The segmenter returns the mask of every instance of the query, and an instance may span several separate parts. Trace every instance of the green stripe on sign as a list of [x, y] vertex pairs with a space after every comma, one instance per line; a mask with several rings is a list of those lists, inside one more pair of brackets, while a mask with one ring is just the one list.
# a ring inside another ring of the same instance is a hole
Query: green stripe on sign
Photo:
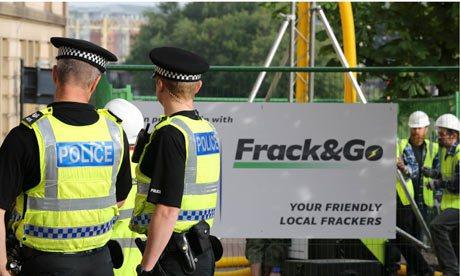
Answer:
[[343, 164], [326, 163], [310, 162], [234, 162], [233, 168], [244, 169], [327, 169], [342, 168], [347, 167]]

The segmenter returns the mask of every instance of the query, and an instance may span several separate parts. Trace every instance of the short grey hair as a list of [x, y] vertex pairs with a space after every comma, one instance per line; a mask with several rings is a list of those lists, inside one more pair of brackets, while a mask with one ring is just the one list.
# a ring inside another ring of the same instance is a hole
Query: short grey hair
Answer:
[[101, 73], [97, 68], [85, 62], [76, 59], [65, 58], [57, 60], [57, 76], [58, 80], [62, 83], [68, 83], [70, 82], [85, 89], [90, 87], [91, 85], [97, 78]]

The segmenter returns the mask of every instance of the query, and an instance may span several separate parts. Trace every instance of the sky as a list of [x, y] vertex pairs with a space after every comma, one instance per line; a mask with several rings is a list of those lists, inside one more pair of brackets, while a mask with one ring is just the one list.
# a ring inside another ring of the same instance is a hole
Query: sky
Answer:
[[109, 13], [113, 13], [113, 12], [117, 13], [121, 12], [131, 14], [142, 14], [145, 10], [149, 9], [153, 9], [159, 4], [152, 2], [69, 2], [69, 12], [84, 12]]
[[114, 5], [122, 5], [135, 6], [150, 7], [154, 7], [159, 4], [157, 3], [159, 2], [129, 2], [125, 1], [127, 2], [68, 2], [69, 6], [69, 7], [76, 8], [81, 7], [85, 8], [98, 7], [102, 7]]

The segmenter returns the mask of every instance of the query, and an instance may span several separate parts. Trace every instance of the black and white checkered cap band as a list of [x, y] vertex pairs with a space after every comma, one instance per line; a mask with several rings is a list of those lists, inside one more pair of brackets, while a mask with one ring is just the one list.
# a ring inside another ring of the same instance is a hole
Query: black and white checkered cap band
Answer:
[[70, 57], [76, 57], [84, 59], [94, 63], [104, 68], [105, 68], [108, 62], [106, 59], [99, 55], [93, 53], [87, 52], [81, 50], [66, 46], [62, 46], [64, 47], [59, 47], [58, 51], [58, 55], [57, 57], [63, 56]]
[[193, 81], [197, 81], [201, 79], [201, 74], [191, 75], [184, 74], [180, 73], [172, 72], [158, 66], [155, 66], [155, 73], [164, 77], [175, 80], [182, 81], [189, 81], [189, 82]]

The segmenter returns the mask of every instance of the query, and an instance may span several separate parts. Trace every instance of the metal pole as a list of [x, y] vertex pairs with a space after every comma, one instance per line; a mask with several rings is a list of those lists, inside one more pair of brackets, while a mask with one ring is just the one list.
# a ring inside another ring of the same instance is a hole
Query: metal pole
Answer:
[[[349, 68], [349, 65], [342, 50], [328, 21], [323, 11], [319, 5], [316, 10], [318, 13], [320, 18], [325, 26], [327, 34], [332, 41], [333, 46], [339, 58], [339, 59], [344, 67]], [[353, 75], [352, 72], [348, 71], [347, 74], [352, 83], [359, 95], [361, 100], [363, 103], [367, 103], [367, 100], [366, 100], [362, 91], [359, 85]]]
[[[295, 14], [295, 2], [294, 0], [291, 4], [291, 16], [290, 20], [291, 26], [290, 31], [290, 66], [292, 69], [295, 65], [295, 57], [294, 59], [295, 51], [295, 21], [296, 23]], [[289, 102], [294, 102], [294, 78], [295, 74], [294, 72], [290, 72], [289, 79]]]
[[433, 245], [433, 244], [430, 232], [426, 223], [416, 204], [414, 199], [410, 194], [407, 188], [405, 179], [404, 178], [400, 170], [398, 168], [397, 171], [397, 175], [402, 185], [401, 185], [406, 196], [409, 199], [412, 211], [413, 211], [419, 223], [422, 227], [423, 230], [427, 236], [431, 245]]
[[417, 239], [408, 233], [398, 227], [396, 227], [396, 231], [402, 236], [413, 243], [413, 244], [426, 250], [430, 250], [432, 248]]
[[[282, 75], [282, 72], [276, 72], [276, 73], [270, 86], [266, 94], [265, 98], [265, 102], [268, 102], [270, 99], [276, 87], [277, 86]], [[285, 66], [289, 57], [289, 49], [288, 49], [283, 57], [280, 65], [283, 66]]]
[[[315, 65], [315, 49], [316, 27], [316, 4], [317, 3], [313, 2], [311, 4], [311, 8], [310, 13], [311, 11], [310, 20], [310, 31], [309, 44], [310, 42], [309, 49], [309, 67], [314, 67]], [[310, 72], [309, 75], [309, 96], [310, 102], [313, 102], [314, 96], [314, 72]]]
[[457, 119], [460, 115], [460, 92], [456, 92], [455, 96], [456, 100], [456, 113]]
[[[269, 67], [274, 56], [281, 41], [283, 36], [286, 31], [290, 21], [290, 17], [291, 16], [287, 15], [280, 28], [274, 43], [271, 48], [266, 60], [265, 59], [264, 67]], [[252, 89], [248, 100], [249, 102], [253, 102], [256, 96], [261, 85], [266, 74], [266, 71], [264, 71], [259, 73], [258, 77]]]

